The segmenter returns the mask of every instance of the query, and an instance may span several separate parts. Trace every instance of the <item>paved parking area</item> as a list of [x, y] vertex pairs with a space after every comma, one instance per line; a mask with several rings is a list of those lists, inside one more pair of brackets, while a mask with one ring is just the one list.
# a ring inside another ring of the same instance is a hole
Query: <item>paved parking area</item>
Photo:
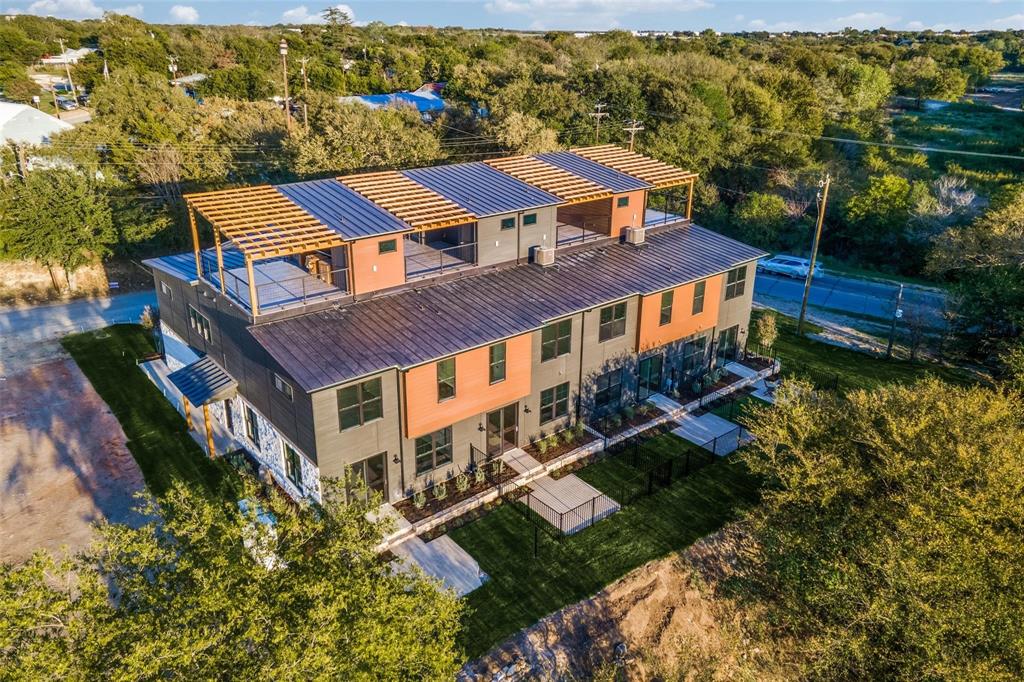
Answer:
[[142, 520], [133, 510], [135, 493], [144, 489], [143, 475], [129, 451], [121, 425], [73, 361], [66, 358], [43, 362], [0, 379], [0, 562], [22, 562], [40, 547], [58, 553], [65, 547], [74, 552], [85, 548], [93, 536], [92, 524], [101, 520], [136, 523]]

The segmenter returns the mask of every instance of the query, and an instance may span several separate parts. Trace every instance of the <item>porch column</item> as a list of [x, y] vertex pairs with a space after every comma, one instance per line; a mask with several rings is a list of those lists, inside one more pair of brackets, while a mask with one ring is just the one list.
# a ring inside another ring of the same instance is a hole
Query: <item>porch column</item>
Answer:
[[686, 211], [686, 217], [689, 222], [691, 220], [693, 200], [695, 184], [695, 179], [691, 179], [689, 183], [688, 189], [688, 193]]
[[217, 261], [218, 269], [218, 276], [221, 294], [225, 294], [226, 292], [223, 263], [223, 256], [219, 230], [214, 226], [214, 237]]
[[257, 289], [255, 281], [253, 264], [251, 256], [246, 253], [245, 260], [250, 296], [250, 306], [251, 312], [254, 318], [259, 314], [259, 304], [257, 294]]
[[191, 204], [188, 204], [188, 215], [190, 228], [193, 241], [194, 251], [197, 273], [198, 277], [203, 275], [202, 262], [200, 254], [200, 247], [197, 226], [194, 209]]
[[203, 404], [203, 413], [206, 431], [208, 452], [210, 458], [212, 459], [216, 456], [215, 447], [210, 415], [208, 404]]
[[187, 398], [182, 394], [182, 400], [187, 427], [189, 431], [193, 430], [193, 425], [191, 415], [190, 404]]

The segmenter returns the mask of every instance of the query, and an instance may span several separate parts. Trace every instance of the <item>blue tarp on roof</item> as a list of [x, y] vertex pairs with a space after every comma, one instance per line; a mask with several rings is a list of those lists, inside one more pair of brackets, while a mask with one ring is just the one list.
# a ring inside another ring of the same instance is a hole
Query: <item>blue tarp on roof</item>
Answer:
[[443, 111], [447, 105], [440, 95], [444, 85], [443, 83], [427, 83], [415, 91], [369, 95], [358, 95], [339, 98], [342, 102], [357, 102], [373, 108], [379, 108], [398, 105], [414, 105], [420, 113], [430, 113]]
[[457, 204], [479, 217], [514, 212], [563, 203], [559, 198], [498, 171], [482, 162], [465, 163], [408, 170], [402, 174]]
[[410, 230], [411, 226], [335, 179], [326, 179], [279, 185], [275, 187], [284, 196], [346, 239], [353, 239]]
[[652, 188], [653, 186], [634, 177], [620, 172], [571, 152], [564, 151], [538, 154], [535, 158], [592, 181], [614, 192], [621, 192]]

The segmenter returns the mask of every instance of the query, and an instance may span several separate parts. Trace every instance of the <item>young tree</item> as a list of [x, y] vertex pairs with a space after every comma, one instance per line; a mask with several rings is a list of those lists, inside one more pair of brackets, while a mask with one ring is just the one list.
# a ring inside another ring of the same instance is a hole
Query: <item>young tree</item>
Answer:
[[[87, 555], [59, 564], [41, 554], [22, 567], [0, 566], [0, 667], [14, 679], [321, 679], [354, 680], [397, 679], [451, 680], [458, 665], [454, 645], [461, 610], [457, 599], [417, 573], [396, 572], [374, 550], [385, 528], [365, 518], [371, 506], [363, 502], [329, 503], [323, 508], [297, 507], [277, 496], [263, 497], [244, 514], [231, 504], [222, 506], [179, 485], [157, 504], [149, 501], [143, 510], [153, 521], [140, 528], [102, 525], [96, 545]], [[258, 499], [250, 487], [247, 499]]]
[[801, 648], [809, 654], [808, 676], [821, 679], [934, 679], [1009, 680], [1024, 677], [1024, 544], [1020, 530], [1024, 527], [1024, 396], [984, 387], [958, 387], [930, 380], [841, 395], [817, 393], [803, 383], [783, 384], [773, 410], [761, 409], [753, 420], [754, 445], [742, 456], [751, 470], [766, 480], [761, 504], [749, 515], [755, 542], [744, 593], [769, 604], [780, 627], [802, 639]]
[[54, 288], [59, 292], [62, 287], [53, 271], [56, 266], [63, 270], [65, 282], [70, 285], [70, 272], [94, 259], [108, 255], [110, 247], [116, 240], [110, 207], [105, 194], [81, 172], [62, 170], [40, 170], [28, 173], [23, 183], [13, 183], [0, 196], [0, 250], [11, 257], [32, 260], [48, 268]]
[[755, 324], [755, 330], [758, 342], [767, 348], [773, 348], [778, 338], [777, 316], [775, 312], [770, 310], [763, 310], [758, 317]]

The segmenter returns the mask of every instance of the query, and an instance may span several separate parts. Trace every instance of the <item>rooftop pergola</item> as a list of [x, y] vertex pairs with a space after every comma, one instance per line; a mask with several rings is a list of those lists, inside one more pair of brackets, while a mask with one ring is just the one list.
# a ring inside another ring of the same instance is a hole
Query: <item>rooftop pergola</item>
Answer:
[[252, 262], [308, 252], [317, 249], [328, 249], [346, 244], [341, 236], [288, 199], [270, 185], [257, 186], [184, 195], [188, 211], [198, 275], [204, 275], [196, 218], [196, 212], [207, 220], [213, 228], [220, 288], [225, 293], [224, 263], [221, 237], [228, 240], [243, 254], [250, 288], [250, 300], [258, 307]]
[[573, 153], [618, 171], [637, 178], [652, 185], [656, 191], [684, 185], [688, 186], [688, 193], [686, 215], [687, 219], [691, 218], [694, 184], [698, 174], [611, 144], [572, 149]]
[[418, 230], [427, 230], [458, 225], [477, 221], [477, 217], [457, 204], [396, 171], [384, 171], [340, 177], [336, 179]]
[[568, 204], [581, 203], [611, 197], [613, 193], [594, 182], [530, 156], [518, 156], [484, 161], [490, 166], [521, 181], [554, 195]]

